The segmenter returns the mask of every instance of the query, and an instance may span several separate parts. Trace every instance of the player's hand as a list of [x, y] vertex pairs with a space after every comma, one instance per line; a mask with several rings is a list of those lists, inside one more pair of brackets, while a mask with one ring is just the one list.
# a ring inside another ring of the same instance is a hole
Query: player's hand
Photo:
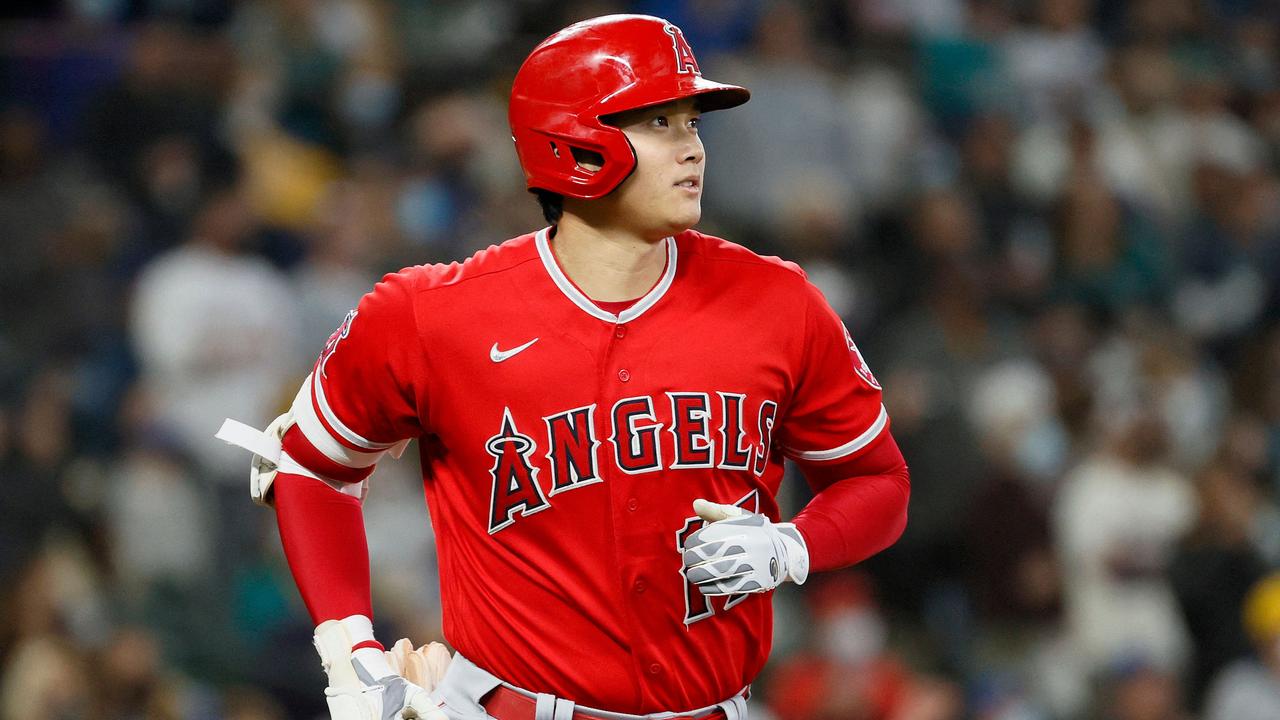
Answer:
[[684, 543], [683, 560], [686, 579], [696, 585], [704, 595], [713, 596], [770, 591], [786, 580], [802, 584], [808, 577], [809, 558], [805, 541], [792, 523], [772, 523], [765, 515], [748, 512], [736, 506], [715, 503], [700, 498], [693, 503], [694, 512], [709, 524], [692, 534]]
[[414, 649], [412, 642], [403, 637], [389, 650], [385, 653], [387, 661], [392, 670], [410, 682], [428, 691], [434, 690], [442, 680], [451, 660], [449, 652], [442, 643], [434, 642]]
[[446, 720], [443, 711], [436, 702], [432, 701], [427, 690], [410, 682], [400, 675], [392, 674], [376, 679], [362, 669], [358, 660], [352, 660], [363, 683], [359, 686], [327, 687], [325, 693], [332, 720], [396, 720], [419, 719]]
[[352, 651], [351, 639], [341, 621], [329, 620], [316, 628], [315, 643], [329, 681], [325, 694], [332, 720], [399, 720], [418, 719], [445, 720], [445, 714], [439, 703], [435, 702], [427, 689], [406, 679], [389, 661], [384, 651], [371, 647]]

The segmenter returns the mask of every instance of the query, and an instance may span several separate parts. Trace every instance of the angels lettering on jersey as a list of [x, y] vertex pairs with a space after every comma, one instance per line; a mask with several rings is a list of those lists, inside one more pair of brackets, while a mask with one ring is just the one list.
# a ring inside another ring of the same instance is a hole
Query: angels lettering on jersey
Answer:
[[[598, 426], [596, 404], [570, 409], [542, 416], [539, 428], [518, 428], [509, 408], [504, 408], [497, 432], [486, 441], [485, 450], [494, 458], [488, 532], [497, 533], [523, 517], [550, 508], [553, 495], [602, 482], [600, 470], [602, 461], [631, 476], [664, 470], [711, 469], [749, 472], [761, 477], [767, 467], [778, 406], [773, 400], [754, 401], [741, 393], [717, 391], [713, 395], [702, 392], [666, 392], [663, 397], [639, 396], [618, 399]], [[668, 422], [660, 421], [655, 404], [663, 402], [670, 411]], [[539, 464], [544, 458], [550, 477], [541, 481]]]

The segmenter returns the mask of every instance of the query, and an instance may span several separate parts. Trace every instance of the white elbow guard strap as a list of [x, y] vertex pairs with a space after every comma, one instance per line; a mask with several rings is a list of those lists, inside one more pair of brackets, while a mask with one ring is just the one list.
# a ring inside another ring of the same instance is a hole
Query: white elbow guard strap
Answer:
[[345, 483], [318, 476], [299, 464], [283, 452], [282, 441], [285, 434], [295, 423], [292, 411], [287, 411], [271, 422], [265, 430], [261, 431], [241, 422], [227, 418], [215, 436], [227, 443], [250, 451], [252, 455], [250, 470], [250, 495], [254, 503], [265, 506], [272, 506], [270, 491], [277, 474], [280, 470], [314, 479], [341, 493], [352, 496], [363, 502], [368, 492], [368, 479], [355, 483]]
[[294, 423], [292, 413], [287, 411], [271, 422], [264, 432], [228, 417], [214, 437], [235, 446], [248, 450], [253, 453], [250, 469], [250, 491], [252, 500], [259, 505], [270, 505], [269, 492], [281, 464], [283, 436]]
[[[308, 376], [307, 381], [303, 383], [290, 409], [272, 421], [263, 432], [246, 424], [227, 418], [216, 434], [217, 438], [253, 453], [250, 472], [250, 490], [253, 501], [261, 505], [271, 505], [270, 490], [278, 471], [311, 478], [324, 483], [338, 492], [355, 497], [362, 502], [367, 494], [368, 479], [355, 483], [342, 482], [318, 475], [304, 467], [283, 451], [282, 440], [288, 430], [296, 424], [308, 442], [336, 463], [353, 467], [363, 467], [373, 464], [383, 452], [365, 453], [368, 458], [362, 464], [352, 463], [341, 444], [331, 437], [320, 422], [311, 403], [312, 376]], [[386, 447], [393, 458], [399, 458], [409, 443], [407, 439]]]

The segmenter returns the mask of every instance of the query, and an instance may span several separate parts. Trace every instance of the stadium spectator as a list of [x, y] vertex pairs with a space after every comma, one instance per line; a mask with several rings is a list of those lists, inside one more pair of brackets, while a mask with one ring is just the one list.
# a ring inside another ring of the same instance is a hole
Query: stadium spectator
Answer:
[[1167, 435], [1163, 422], [1148, 409], [1133, 407], [1129, 413], [1111, 418], [1100, 447], [1066, 474], [1055, 509], [1055, 529], [1063, 570], [1068, 625], [1092, 673], [1101, 673], [1124, 658], [1135, 658], [1167, 672], [1180, 672], [1190, 653], [1189, 641], [1166, 574], [1177, 542], [1195, 520], [1195, 500], [1189, 480], [1165, 465]]

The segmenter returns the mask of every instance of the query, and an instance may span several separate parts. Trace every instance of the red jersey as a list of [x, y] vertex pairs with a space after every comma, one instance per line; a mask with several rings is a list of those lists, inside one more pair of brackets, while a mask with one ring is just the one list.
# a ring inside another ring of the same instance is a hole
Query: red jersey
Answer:
[[616, 316], [591, 303], [561, 271], [544, 230], [487, 249], [459, 264], [413, 267], [383, 278], [330, 340], [303, 390], [312, 400], [295, 404], [298, 427], [313, 451], [295, 448], [285, 463], [349, 481], [364, 476], [382, 451], [407, 438], [419, 438], [425, 490], [437, 538], [445, 638], [461, 654], [509, 683], [599, 708], [636, 713], [701, 707], [724, 700], [752, 681], [767, 660], [773, 631], [770, 593], [708, 599], [682, 577], [681, 542], [703, 523], [690, 510], [694, 498], [735, 503], [779, 521], [776, 497], [786, 456], [804, 465], [849, 459], [887, 431], [880, 389], [839, 319], [797, 266], [692, 230], [666, 240], [666, 271], [651, 292]]

